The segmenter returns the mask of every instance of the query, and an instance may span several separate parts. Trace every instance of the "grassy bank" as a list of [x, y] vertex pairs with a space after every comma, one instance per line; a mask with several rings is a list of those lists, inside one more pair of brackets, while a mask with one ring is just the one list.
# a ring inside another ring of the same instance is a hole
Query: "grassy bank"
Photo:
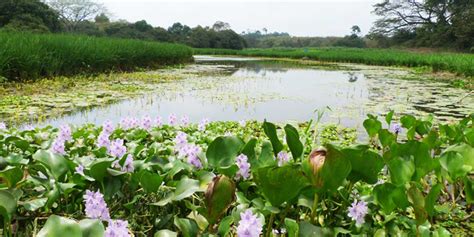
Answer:
[[155, 67], [166, 65], [182, 63], [191, 60], [192, 50], [183, 45], [119, 39], [89, 37], [85, 36], [41, 34], [20, 33], [0, 32], [0, 77], [9, 81], [32, 80], [43, 77], [96, 73], [118, 70], [129, 70], [139, 67]]
[[310, 48], [306, 50], [302, 49], [253, 49], [239, 50], [217, 49], [194, 49], [194, 54], [209, 54], [232, 55], [272, 57], [299, 58], [307, 58], [315, 60], [338, 62], [359, 63], [372, 65], [393, 66], [422, 67], [431, 67], [433, 71], [447, 71], [467, 76], [474, 76], [474, 54], [446, 53], [420, 53], [391, 49], [367, 49], [345, 48]]

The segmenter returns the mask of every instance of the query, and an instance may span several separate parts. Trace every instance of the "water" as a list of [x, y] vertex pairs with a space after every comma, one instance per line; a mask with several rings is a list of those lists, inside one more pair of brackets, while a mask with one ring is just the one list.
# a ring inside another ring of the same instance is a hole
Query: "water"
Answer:
[[166, 121], [169, 114], [174, 114], [180, 117], [186, 115], [193, 123], [205, 118], [212, 120], [267, 120], [275, 122], [306, 121], [317, 117], [316, 111], [326, 110], [322, 121], [339, 123], [345, 126], [360, 127], [367, 113], [385, 113], [392, 109], [398, 114], [411, 114], [423, 116], [433, 112], [438, 120], [450, 120], [462, 117], [474, 111], [474, 96], [465, 96], [467, 92], [461, 89], [450, 88], [446, 82], [423, 80], [400, 79], [410, 74], [406, 71], [379, 67], [348, 65], [342, 68], [297, 65], [293, 63], [276, 62], [244, 58], [196, 56], [196, 64], [187, 66], [193, 70], [204, 71], [201, 76], [188, 75], [185, 79], [160, 84], [157, 91], [136, 99], [126, 100], [115, 104], [75, 113], [66, 116], [45, 121], [42, 125], [48, 124], [57, 125], [65, 123], [76, 124], [91, 123], [100, 124], [106, 120], [118, 122], [123, 117], [141, 117], [148, 115], [154, 118], [161, 116]]

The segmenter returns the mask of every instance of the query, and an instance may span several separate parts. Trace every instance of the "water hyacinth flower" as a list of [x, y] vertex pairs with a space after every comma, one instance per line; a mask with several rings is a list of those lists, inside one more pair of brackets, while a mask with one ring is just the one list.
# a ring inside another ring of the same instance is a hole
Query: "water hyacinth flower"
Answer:
[[120, 158], [124, 156], [127, 151], [127, 148], [122, 144], [124, 144], [124, 140], [122, 139], [117, 139], [113, 141], [112, 141], [110, 145], [109, 152], [110, 155], [116, 157], [116, 158]]
[[185, 115], [183, 117], [182, 115], [180, 122], [181, 120], [181, 125], [183, 126], [187, 126], [189, 123], [189, 117]]
[[245, 180], [249, 178], [250, 176], [250, 163], [248, 163], [248, 158], [246, 155], [242, 154], [240, 154], [240, 155], [236, 157], [236, 163], [239, 169], [237, 172], [237, 179], [243, 178]]
[[245, 120], [241, 120], [240, 119], [239, 124], [241, 127], [245, 127], [246, 125], [246, 121]]
[[240, 214], [241, 219], [237, 228], [237, 236], [240, 237], [259, 237], [262, 231], [263, 226], [257, 217], [257, 215], [254, 215], [251, 210], [248, 209]]
[[4, 122], [0, 122], [0, 130], [6, 130], [7, 128], [6, 124]]
[[177, 123], [177, 119], [176, 115], [172, 114], [170, 114], [168, 118], [168, 124], [171, 126], [175, 126]]
[[365, 216], [368, 212], [367, 203], [361, 200], [361, 201], [354, 200], [354, 201], [350, 207], [348, 209], [348, 216], [354, 221], [355, 221], [357, 226], [361, 226], [365, 222], [364, 218]]
[[104, 122], [102, 128], [102, 133], [111, 135], [115, 129], [115, 127], [113, 123], [109, 120], [108, 120]]
[[198, 126], [198, 130], [200, 131], [204, 131], [209, 123], [209, 119], [205, 118], [201, 120]]
[[87, 217], [93, 219], [99, 219], [105, 221], [106, 221], [110, 220], [110, 216], [109, 211], [107, 205], [104, 200], [103, 196], [99, 191], [95, 192], [88, 190], [86, 190], [86, 194], [83, 196], [85, 205], [85, 212]]
[[123, 129], [129, 129], [130, 127], [130, 119], [127, 117], [123, 118], [122, 118], [119, 123], [120, 127]]
[[398, 135], [399, 134], [402, 132], [402, 128], [400, 124], [396, 123], [392, 124], [392, 125], [390, 129], [392, 132]]
[[144, 116], [141, 121], [141, 124], [140, 125], [142, 129], [149, 130], [152, 126], [152, 120], [150, 116]]
[[107, 237], [130, 237], [129, 231], [127, 227], [128, 227], [128, 223], [127, 221], [119, 220], [111, 220], [110, 222], [109, 220], [108, 226], [105, 231], [104, 236]]
[[278, 166], [282, 166], [290, 160], [289, 155], [288, 153], [284, 151], [280, 151], [277, 155]]
[[127, 158], [126, 158], [124, 163], [121, 169], [124, 172], [132, 173], [134, 171], [133, 160], [133, 156], [130, 154], [128, 154]]
[[72, 132], [70, 126], [66, 124], [62, 125], [61, 124], [58, 137], [62, 139], [64, 141], [72, 141]]
[[24, 131], [30, 131], [35, 130], [35, 127], [33, 125], [29, 124], [25, 126], [23, 130]]
[[200, 147], [196, 145], [188, 144], [187, 147], [187, 162], [195, 167], [199, 169], [202, 168], [202, 164], [198, 156], [198, 155], [201, 151], [201, 149]]
[[65, 149], [65, 142], [62, 137], [57, 137], [53, 142], [51, 148], [51, 149], [54, 153], [64, 155], [66, 154]]
[[137, 118], [130, 118], [129, 126], [130, 128], [134, 128], [139, 126], [139, 122]]
[[155, 120], [155, 124], [158, 128], [159, 127], [163, 125], [163, 120], [161, 116], [158, 116]]
[[85, 176], [84, 171], [84, 166], [82, 164], [78, 165], [75, 169], [75, 173], [81, 175], [81, 176]]
[[179, 131], [178, 131], [176, 136], [174, 140], [173, 140], [175, 144], [176, 147], [179, 148], [187, 144], [188, 143], [187, 140], [187, 134], [183, 132]]
[[109, 138], [109, 133], [105, 132], [107, 131], [102, 131], [99, 135], [97, 139], [97, 147], [104, 147], [108, 149], [109, 149], [111, 142]]

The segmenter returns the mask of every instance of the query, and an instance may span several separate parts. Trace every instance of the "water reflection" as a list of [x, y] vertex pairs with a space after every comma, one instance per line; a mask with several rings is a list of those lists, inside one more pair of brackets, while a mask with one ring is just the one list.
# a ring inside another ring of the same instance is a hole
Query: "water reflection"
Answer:
[[160, 90], [137, 99], [128, 100], [115, 104], [96, 108], [47, 121], [42, 124], [51, 124], [55, 125], [65, 123], [81, 124], [86, 122], [99, 124], [106, 120], [119, 121], [121, 117], [133, 116], [140, 117], [147, 115], [166, 118], [171, 112], [179, 116], [188, 115], [191, 121], [197, 122], [205, 117], [214, 120], [233, 120], [252, 119], [261, 120], [266, 119], [277, 122], [294, 121], [305, 121], [316, 117], [315, 110], [329, 107], [333, 110], [321, 121], [341, 123], [347, 126], [360, 126], [367, 113], [377, 114], [392, 109], [400, 113], [423, 115], [434, 113], [438, 119], [447, 120], [463, 116], [474, 111], [474, 100], [473, 96], [464, 98], [462, 103], [455, 103], [465, 94], [463, 90], [448, 87], [446, 83], [433, 81], [411, 80], [403, 80], [393, 76], [397, 71], [382, 71], [372, 68], [361, 70], [344, 70], [324, 69], [272, 61], [240, 60], [208, 57], [197, 61], [197, 64], [189, 67], [215, 69], [216, 73], [205, 73], [200, 76], [187, 76], [185, 80], [167, 82], [159, 85]]

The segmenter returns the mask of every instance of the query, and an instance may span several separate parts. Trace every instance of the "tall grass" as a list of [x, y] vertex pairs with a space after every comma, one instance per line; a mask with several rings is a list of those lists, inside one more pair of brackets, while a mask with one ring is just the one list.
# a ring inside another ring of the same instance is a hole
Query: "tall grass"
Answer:
[[182, 45], [132, 40], [105, 38], [71, 35], [43, 34], [0, 32], [0, 76], [12, 80], [32, 80], [41, 77], [93, 73], [117, 70], [129, 70], [139, 67], [155, 67], [163, 65], [182, 63], [192, 59], [192, 50], [188, 47]]
[[415, 52], [391, 49], [367, 49], [345, 48], [324, 48], [294, 49], [252, 49], [240, 50], [218, 49], [194, 49], [194, 54], [213, 54], [232, 55], [255, 56], [269, 57], [306, 58], [323, 61], [340, 62], [359, 63], [373, 65], [419, 67], [424, 66], [431, 67], [433, 71], [447, 71], [468, 76], [474, 76], [474, 54], [450, 53], [419, 53]]

